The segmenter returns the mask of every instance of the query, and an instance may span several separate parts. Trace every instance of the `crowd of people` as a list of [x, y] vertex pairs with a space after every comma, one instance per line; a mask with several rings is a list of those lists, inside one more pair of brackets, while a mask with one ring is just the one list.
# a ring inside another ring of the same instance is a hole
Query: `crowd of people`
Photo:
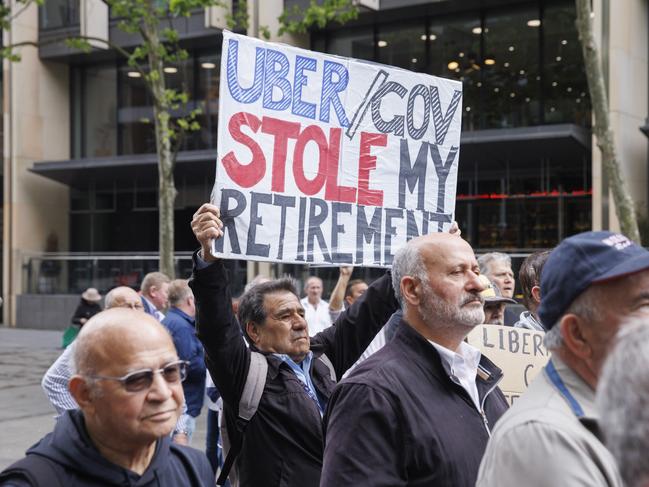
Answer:
[[[390, 270], [370, 284], [353, 278], [353, 267], [342, 267], [328, 302], [323, 299], [323, 281], [315, 275], [306, 279], [301, 294], [292, 278], [255, 277], [241, 296], [233, 296], [226, 266], [212, 252], [212, 242], [224, 235], [218, 207], [205, 203], [195, 214], [191, 226], [199, 243], [190, 280], [171, 280], [159, 271], [145, 275], [139, 291], [119, 286], [106, 294], [101, 312], [97, 289], [87, 291], [74, 319], [80, 333], [44, 375], [42, 386], [58, 415], [53, 431], [28, 450], [25, 457], [0, 473], [1, 487], [90, 485], [175, 486], [183, 485], [282, 486], [519, 486], [649, 486], [649, 464], [643, 460], [649, 444], [649, 339], [649, 252], [618, 233], [586, 232], [565, 239], [554, 250], [531, 253], [521, 265], [518, 277], [524, 310], [514, 300], [515, 278], [508, 255], [492, 252], [478, 258], [458, 230], [415, 237], [397, 251]], [[540, 331], [552, 358], [522, 396], [510, 408], [499, 386], [504, 372], [465, 339], [481, 323]], [[208, 432], [204, 451], [193, 448], [192, 436], [207, 399]]]

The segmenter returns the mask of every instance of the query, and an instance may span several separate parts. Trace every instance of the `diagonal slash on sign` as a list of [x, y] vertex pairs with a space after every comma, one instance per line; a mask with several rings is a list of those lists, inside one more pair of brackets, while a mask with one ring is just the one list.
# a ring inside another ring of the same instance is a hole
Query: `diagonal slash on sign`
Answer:
[[353, 138], [366, 114], [371, 102], [375, 95], [388, 79], [389, 75], [385, 70], [380, 70], [375, 77], [362, 102], [355, 113], [349, 126], [346, 132], [346, 134], [350, 140]]

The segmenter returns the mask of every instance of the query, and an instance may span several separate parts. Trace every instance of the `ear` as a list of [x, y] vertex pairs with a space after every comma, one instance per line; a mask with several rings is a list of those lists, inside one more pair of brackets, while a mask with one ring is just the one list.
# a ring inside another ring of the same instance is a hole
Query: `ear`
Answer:
[[532, 287], [531, 292], [532, 297], [536, 304], [540, 304], [541, 300], [541, 291], [540, 286], [536, 285]]
[[404, 276], [401, 280], [400, 284], [402, 297], [409, 304], [415, 306], [419, 306], [420, 302], [420, 281], [414, 277], [408, 276]]
[[592, 354], [592, 348], [584, 332], [584, 327], [588, 325], [580, 316], [572, 314], [566, 314], [561, 320], [560, 324], [559, 324], [565, 347], [577, 357], [583, 360], [589, 359]]
[[351, 300], [351, 296], [348, 296], [344, 298], [346, 303], [347, 303], [348, 306], [351, 306], [353, 304]]
[[251, 321], [249, 321], [246, 325], [246, 332], [249, 337], [253, 340], [253, 343], [257, 344], [260, 338], [260, 331], [258, 325]]
[[69, 381], [68, 388], [72, 396], [80, 407], [81, 409], [85, 411], [94, 407], [94, 394], [85, 378], [79, 375], [73, 375]]

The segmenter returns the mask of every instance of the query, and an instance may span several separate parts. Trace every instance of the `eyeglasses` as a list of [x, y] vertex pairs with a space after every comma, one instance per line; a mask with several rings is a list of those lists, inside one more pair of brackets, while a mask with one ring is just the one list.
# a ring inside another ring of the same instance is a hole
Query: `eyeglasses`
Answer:
[[155, 373], [160, 373], [167, 383], [173, 384], [184, 381], [187, 375], [187, 366], [190, 362], [179, 360], [165, 365], [161, 368], [156, 370], [150, 369], [143, 369], [132, 372], [122, 377], [116, 377], [97, 375], [87, 375], [88, 378], [103, 380], [112, 380], [120, 382], [127, 392], [139, 392], [150, 388], [153, 382]]

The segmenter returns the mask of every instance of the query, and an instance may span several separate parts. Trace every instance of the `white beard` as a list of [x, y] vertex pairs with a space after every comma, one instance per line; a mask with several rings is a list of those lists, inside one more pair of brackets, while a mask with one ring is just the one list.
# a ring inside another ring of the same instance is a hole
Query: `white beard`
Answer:
[[450, 328], [458, 326], [469, 328], [471, 329], [480, 324], [484, 323], [485, 317], [483, 306], [477, 307], [476, 306], [466, 307], [462, 306], [467, 302], [475, 299], [477, 296], [469, 293], [464, 293], [460, 300], [460, 304], [452, 304], [440, 297], [428, 286], [424, 284], [423, 289], [423, 298], [420, 305], [420, 311], [422, 318], [427, 325], [433, 328]]

